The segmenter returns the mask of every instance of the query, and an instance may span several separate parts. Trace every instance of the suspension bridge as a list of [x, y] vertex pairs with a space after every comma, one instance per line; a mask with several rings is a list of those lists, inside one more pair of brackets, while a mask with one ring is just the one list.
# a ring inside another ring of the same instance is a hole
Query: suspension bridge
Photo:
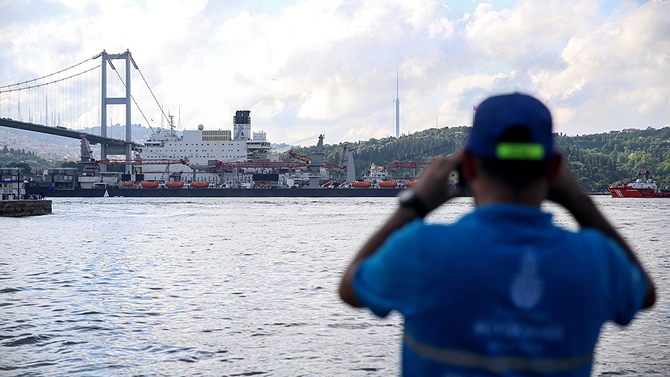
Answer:
[[[133, 152], [138, 151], [143, 145], [132, 141], [132, 108], [133, 103], [150, 129], [151, 123], [131, 92], [132, 67], [139, 73], [150, 95], [145, 94], [142, 98], [153, 99], [164, 120], [169, 121], [148, 83], [129, 51], [117, 54], [103, 52], [69, 67], [50, 74], [12, 84], [0, 85], [0, 126], [78, 139], [86, 138], [91, 144], [100, 144], [100, 158], [105, 161], [109, 155], [125, 155], [125, 161], [133, 161]], [[125, 129], [125, 137], [114, 137], [108, 134], [108, 124], [119, 118], [124, 119]], [[99, 135], [86, 132], [99, 127]], [[125, 64], [117, 66], [113, 63], [118, 60], [123, 60]], [[131, 172], [132, 167], [129, 163], [126, 167], [127, 174]]]

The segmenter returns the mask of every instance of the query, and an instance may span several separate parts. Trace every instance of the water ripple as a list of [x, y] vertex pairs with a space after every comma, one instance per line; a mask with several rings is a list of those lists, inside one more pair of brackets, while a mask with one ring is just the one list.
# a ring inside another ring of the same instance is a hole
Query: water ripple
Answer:
[[[256, 200], [228, 198], [181, 199], [163, 198], [54, 198], [54, 216], [35, 217], [0, 227], [0, 371], [15, 375], [209, 376], [336, 376], [398, 375], [402, 319], [394, 314], [381, 321], [365, 311], [352, 310], [341, 303], [335, 293], [340, 275], [355, 251], [396, 206], [394, 198], [330, 199], [265, 198]], [[604, 328], [594, 367], [594, 376], [670, 375], [669, 296], [670, 236], [660, 224], [638, 222], [639, 212], [651, 218], [667, 218], [670, 202], [620, 201], [598, 198], [598, 203], [634, 245], [659, 285], [659, 302], [653, 311], [640, 314], [631, 327], [623, 329], [608, 325]], [[470, 201], [458, 199], [430, 215], [428, 221], [453, 221], [473, 207]], [[557, 214], [555, 221], [567, 227], [575, 226], [570, 217], [549, 205]]]

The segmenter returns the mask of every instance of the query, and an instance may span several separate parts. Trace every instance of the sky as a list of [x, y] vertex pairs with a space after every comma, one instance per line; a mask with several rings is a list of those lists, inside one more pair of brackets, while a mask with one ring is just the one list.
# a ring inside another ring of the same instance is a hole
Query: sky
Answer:
[[[235, 110], [251, 110], [252, 131], [265, 131], [271, 143], [314, 144], [321, 133], [328, 144], [394, 136], [394, 98], [400, 97], [400, 133], [407, 134], [434, 127], [471, 125], [474, 107], [490, 95], [513, 92], [532, 94], [544, 102], [552, 112], [556, 132], [574, 135], [670, 125], [670, 1], [554, 0], [411, 0], [296, 0], [292, 1], [202, 0], [0, 0], [0, 86], [40, 77], [89, 59], [102, 51], [119, 54], [129, 49], [140, 71], [132, 70], [132, 94], [150, 124], [158, 126], [162, 108], [176, 115], [179, 128], [231, 129]], [[147, 124], [134, 106], [133, 123]], [[114, 124], [124, 118], [115, 105]], [[87, 112], [83, 99], [77, 112]], [[154, 100], [143, 79], [153, 91]]]

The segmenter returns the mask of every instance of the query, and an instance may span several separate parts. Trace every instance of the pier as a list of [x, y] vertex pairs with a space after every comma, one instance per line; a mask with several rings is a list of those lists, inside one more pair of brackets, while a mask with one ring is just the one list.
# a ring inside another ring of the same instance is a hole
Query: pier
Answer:
[[52, 214], [52, 200], [2, 200], [0, 203], [0, 217], [20, 217], [41, 215]]
[[5, 217], [19, 217], [52, 214], [52, 204], [51, 200], [44, 200], [39, 198], [29, 197], [26, 196], [25, 186], [28, 180], [23, 177], [23, 172], [21, 168], [0, 168], [0, 216]]

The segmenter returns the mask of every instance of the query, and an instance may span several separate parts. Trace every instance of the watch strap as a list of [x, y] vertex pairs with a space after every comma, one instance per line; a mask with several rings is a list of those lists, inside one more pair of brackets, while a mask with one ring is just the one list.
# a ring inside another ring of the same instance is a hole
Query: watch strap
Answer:
[[421, 218], [425, 218], [430, 211], [423, 201], [419, 198], [413, 190], [409, 189], [411, 194], [407, 194], [401, 199], [400, 204], [403, 207], [410, 208], [415, 211], [416, 214]]

